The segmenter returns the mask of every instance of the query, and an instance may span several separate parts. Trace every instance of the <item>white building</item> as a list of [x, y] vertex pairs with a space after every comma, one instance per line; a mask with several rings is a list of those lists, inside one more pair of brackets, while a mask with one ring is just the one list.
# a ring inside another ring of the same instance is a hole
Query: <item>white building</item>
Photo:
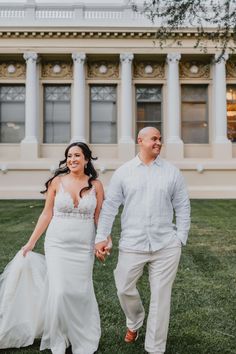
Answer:
[[[100, 170], [100, 178], [106, 184], [114, 170], [137, 153], [136, 136], [137, 130], [150, 124], [161, 129], [164, 143], [162, 156], [173, 162], [182, 170], [188, 184], [190, 196], [194, 198], [236, 198], [236, 55], [226, 55], [216, 64], [213, 60], [217, 54], [213, 44], [209, 41], [207, 55], [194, 47], [197, 34], [194, 28], [173, 34], [162, 50], [155, 38], [155, 27], [148, 20], [125, 4], [101, 5], [75, 3], [63, 5], [58, 2], [30, 2], [0, 3], [0, 198], [40, 198], [39, 190], [63, 157], [66, 145], [73, 140], [89, 142], [95, 156], [99, 157], [96, 167]], [[179, 46], [172, 38], [180, 38], [183, 45]]]

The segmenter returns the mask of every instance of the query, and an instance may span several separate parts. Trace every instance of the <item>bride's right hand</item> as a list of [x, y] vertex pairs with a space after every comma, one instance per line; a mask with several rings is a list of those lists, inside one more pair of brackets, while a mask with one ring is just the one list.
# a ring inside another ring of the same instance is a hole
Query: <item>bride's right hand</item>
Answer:
[[22, 248], [23, 256], [25, 257], [29, 251], [32, 251], [35, 245], [36, 244], [31, 243], [33, 242], [29, 242], [25, 244]]

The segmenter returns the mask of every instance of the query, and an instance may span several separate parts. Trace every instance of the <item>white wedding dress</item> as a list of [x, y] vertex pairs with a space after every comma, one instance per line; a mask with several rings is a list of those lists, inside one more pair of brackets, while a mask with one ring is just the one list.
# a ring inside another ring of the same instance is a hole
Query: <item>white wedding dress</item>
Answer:
[[45, 257], [34, 252], [29, 252], [25, 258], [20, 250], [13, 260], [9, 263], [0, 277], [0, 349], [14, 347], [21, 347], [31, 345], [36, 337], [42, 337], [40, 350], [51, 349], [53, 354], [64, 354], [67, 346], [71, 345], [73, 354], [93, 354], [97, 349], [101, 333], [99, 312], [94, 292], [92, 277], [94, 258], [94, 240], [95, 236], [94, 219], [94, 213], [96, 206], [96, 193], [94, 187], [80, 199], [78, 207], [74, 205], [71, 195], [63, 189], [62, 183], [60, 189], [55, 198], [54, 214], [46, 233], [45, 242]]

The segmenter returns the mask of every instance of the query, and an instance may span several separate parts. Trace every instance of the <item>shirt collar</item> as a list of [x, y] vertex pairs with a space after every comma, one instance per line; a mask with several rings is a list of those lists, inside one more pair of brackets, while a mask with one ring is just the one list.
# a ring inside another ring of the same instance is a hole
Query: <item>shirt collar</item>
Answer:
[[[139, 157], [138, 153], [134, 159], [135, 166], [144, 165], [145, 165]], [[159, 155], [158, 155], [154, 161], [150, 164], [150, 166], [154, 164], [158, 165], [159, 167], [161, 164], [161, 159]]]

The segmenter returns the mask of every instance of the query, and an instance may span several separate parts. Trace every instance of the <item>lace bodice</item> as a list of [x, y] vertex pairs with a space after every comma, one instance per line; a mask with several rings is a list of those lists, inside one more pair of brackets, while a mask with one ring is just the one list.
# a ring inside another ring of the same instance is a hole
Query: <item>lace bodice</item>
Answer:
[[54, 208], [54, 216], [59, 217], [74, 217], [82, 219], [93, 219], [96, 206], [97, 202], [96, 197], [96, 191], [94, 186], [85, 194], [79, 200], [78, 206], [75, 206], [73, 199], [70, 193], [66, 191], [61, 182], [58, 192], [55, 197]]

